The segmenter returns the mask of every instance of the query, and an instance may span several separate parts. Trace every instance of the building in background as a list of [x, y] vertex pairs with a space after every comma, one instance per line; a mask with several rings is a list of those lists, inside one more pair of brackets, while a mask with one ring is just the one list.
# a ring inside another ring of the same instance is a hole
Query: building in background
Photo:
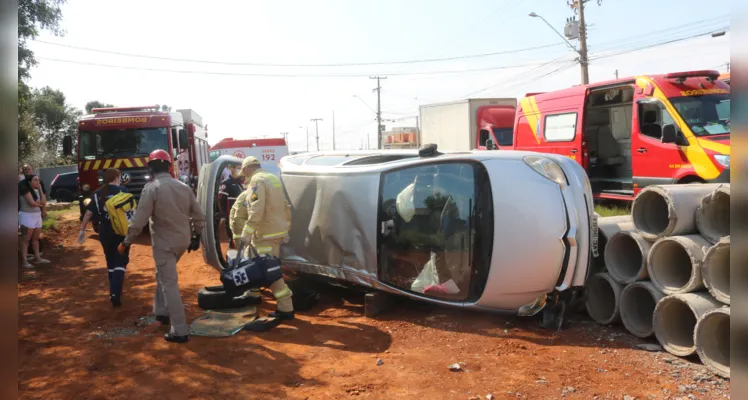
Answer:
[[417, 143], [418, 137], [418, 127], [397, 127], [389, 131], [382, 132], [382, 148], [387, 149], [394, 149], [417, 148], [419, 144]]

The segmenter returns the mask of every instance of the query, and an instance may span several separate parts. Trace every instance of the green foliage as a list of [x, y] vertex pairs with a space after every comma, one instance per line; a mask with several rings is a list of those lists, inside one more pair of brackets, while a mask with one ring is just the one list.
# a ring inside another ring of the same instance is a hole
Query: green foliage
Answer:
[[65, 96], [61, 91], [49, 87], [32, 90], [29, 98], [24, 105], [24, 110], [19, 116], [19, 159], [33, 164], [38, 168], [56, 165], [64, 165], [72, 163], [74, 159], [65, 159], [61, 157], [61, 145], [64, 136], [69, 135], [76, 139], [77, 120], [83, 112], [67, 104]]
[[87, 114], [91, 114], [93, 109], [96, 108], [108, 108], [115, 107], [114, 105], [106, 103], [101, 102], [97, 100], [93, 100], [86, 103], [85, 108], [85, 110]]
[[632, 212], [629, 207], [622, 206], [608, 205], [595, 205], [595, 211], [602, 217], [628, 215]]

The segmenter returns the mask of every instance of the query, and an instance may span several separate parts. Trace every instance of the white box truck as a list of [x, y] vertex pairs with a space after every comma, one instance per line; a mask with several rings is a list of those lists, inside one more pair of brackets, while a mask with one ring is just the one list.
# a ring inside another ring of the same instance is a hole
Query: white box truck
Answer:
[[419, 106], [420, 124], [419, 144], [435, 143], [441, 151], [469, 151], [475, 149], [486, 149], [488, 143], [494, 148], [500, 148], [504, 146], [511, 146], [513, 139], [513, 128], [517, 102], [516, 98], [481, 98], [477, 99], [468, 99], [455, 102], [423, 105]]

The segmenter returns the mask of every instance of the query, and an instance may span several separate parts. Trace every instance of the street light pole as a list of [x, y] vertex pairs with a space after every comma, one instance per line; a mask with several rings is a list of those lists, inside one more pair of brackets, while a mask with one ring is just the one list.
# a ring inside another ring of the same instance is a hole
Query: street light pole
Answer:
[[581, 4], [584, 1], [580, 1], [580, 48], [579, 50], [572, 44], [543, 17], [534, 12], [528, 14], [530, 17], [539, 18], [545, 22], [557, 35], [563, 39], [565, 43], [579, 55], [579, 61], [581, 68], [582, 80], [582, 84], [588, 84], [589, 80], [586, 43], [586, 29], [584, 29], [584, 23], [583, 8]]
[[317, 151], [319, 151], [319, 142], [318, 125], [318, 121], [322, 121], [324, 119], [319, 118], [315, 118], [310, 120], [315, 122], [316, 137]]

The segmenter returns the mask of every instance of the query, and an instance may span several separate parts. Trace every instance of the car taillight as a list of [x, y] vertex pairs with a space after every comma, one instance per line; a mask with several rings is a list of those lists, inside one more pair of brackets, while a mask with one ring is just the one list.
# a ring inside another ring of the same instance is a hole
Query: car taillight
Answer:
[[55, 178], [53, 180], [50, 186], [54, 186], [56, 181], [59, 177], [61, 175], [57, 174]]

